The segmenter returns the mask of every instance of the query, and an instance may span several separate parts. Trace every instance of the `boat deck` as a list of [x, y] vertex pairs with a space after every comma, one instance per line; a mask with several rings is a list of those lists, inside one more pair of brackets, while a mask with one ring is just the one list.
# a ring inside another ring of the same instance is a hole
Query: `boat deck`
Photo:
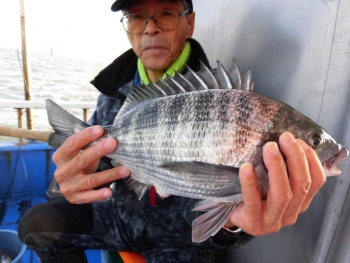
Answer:
[[[53, 176], [55, 167], [51, 159], [54, 149], [50, 149], [45, 143], [32, 142], [23, 146], [18, 146], [16, 142], [0, 142], [0, 230], [12, 230], [17, 231], [18, 224], [23, 214], [33, 206], [40, 203], [47, 202], [46, 191]], [[89, 263], [106, 262], [101, 258], [101, 250], [85, 250]], [[39, 263], [36, 253], [28, 248], [21, 263]]]
[[[22, 198], [18, 198], [11, 200], [6, 201], [4, 204], [0, 205], [0, 217], [3, 210], [4, 212], [2, 220], [0, 219], [1, 224], [0, 225], [0, 229], [4, 229], [17, 231], [17, 227], [21, 217], [29, 208], [37, 204], [47, 201], [45, 197], [26, 197]], [[85, 252], [87, 256], [89, 263], [96, 263], [102, 261], [101, 254], [101, 250], [86, 250]], [[38, 259], [35, 252], [28, 248], [22, 260], [23, 263], [39, 263]]]

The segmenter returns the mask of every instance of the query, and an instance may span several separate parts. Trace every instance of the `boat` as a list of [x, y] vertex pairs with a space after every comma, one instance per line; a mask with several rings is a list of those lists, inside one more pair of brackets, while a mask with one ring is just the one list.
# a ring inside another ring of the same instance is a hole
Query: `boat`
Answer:
[[[46, 143], [34, 141], [29, 141], [22, 145], [18, 145], [18, 141], [4, 141], [0, 143], [0, 161], [1, 165], [0, 190], [0, 230], [10, 230], [17, 231], [17, 225], [23, 214], [33, 205], [47, 201], [46, 193], [54, 172], [55, 166], [50, 158], [56, 149], [50, 149]], [[22, 262], [26, 263], [33, 262], [39, 262], [35, 254], [32, 250], [27, 249], [22, 256]]]
[[[27, 141], [23, 144], [19, 144], [18, 141], [4, 141], [0, 143], [0, 165], [1, 169], [0, 184], [0, 256], [2, 251], [1, 242], [2, 234], [9, 232], [1, 232], [5, 230], [17, 231], [17, 227], [20, 220], [24, 213], [31, 207], [37, 204], [63, 198], [60, 192], [57, 184], [53, 177], [56, 166], [52, 161], [52, 155], [56, 150], [49, 147], [46, 142], [32, 141]], [[111, 252], [100, 250], [86, 250], [85, 252], [89, 262], [100, 263], [112, 262], [117, 263], [129, 262], [140, 263], [144, 263], [143, 258], [136, 254], [124, 252], [119, 254], [115, 252]], [[21, 262], [26, 263], [39, 263], [38, 259], [35, 252], [29, 249], [18, 248], [14, 253], [22, 261], [14, 261], [17, 263]], [[14, 247], [11, 242], [10, 243], [11, 247]]]

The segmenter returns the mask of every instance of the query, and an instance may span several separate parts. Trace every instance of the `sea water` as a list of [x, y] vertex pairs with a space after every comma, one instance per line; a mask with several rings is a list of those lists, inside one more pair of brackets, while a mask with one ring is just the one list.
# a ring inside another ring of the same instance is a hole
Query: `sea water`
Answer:
[[[41, 53], [30, 52], [31, 68], [31, 85], [33, 101], [43, 101], [47, 98], [57, 101], [69, 101], [79, 96], [79, 101], [96, 102], [99, 92], [89, 83], [94, 76], [94, 74], [103, 68], [105, 64], [94, 61], [57, 56], [49, 50], [47, 52]], [[25, 100], [24, 85], [22, 70], [22, 65], [21, 50], [0, 47], [0, 100]], [[0, 126], [17, 127], [18, 123], [17, 110], [10, 108], [0, 108]], [[34, 109], [34, 122], [35, 130], [50, 130], [45, 109]], [[79, 118], [83, 119], [83, 114], [81, 109], [74, 109], [72, 113]], [[0, 136], [0, 140], [13, 139], [9, 137]], [[89, 110], [90, 117], [94, 110]]]

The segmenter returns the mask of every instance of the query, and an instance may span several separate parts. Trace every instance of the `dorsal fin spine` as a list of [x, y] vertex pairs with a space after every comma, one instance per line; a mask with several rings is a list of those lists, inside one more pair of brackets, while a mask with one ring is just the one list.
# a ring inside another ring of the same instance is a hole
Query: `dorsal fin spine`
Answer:
[[157, 84], [152, 82], [150, 85], [151, 85], [164, 96], [167, 96], [166, 92], [163, 90], [157, 85], [155, 85]]
[[210, 89], [209, 88], [203, 79], [191, 69], [192, 68], [187, 67], [189, 73], [193, 75], [195, 79], [199, 82], [203, 89], [204, 90]]
[[147, 90], [150, 95], [151, 98], [155, 98], [159, 97], [160, 93], [159, 95], [154, 89], [150, 88], [150, 86], [144, 86], [144, 89]]
[[242, 87], [242, 80], [239, 68], [237, 63], [235, 59], [236, 58], [233, 58], [231, 68], [230, 66], [229, 72], [230, 78], [233, 84], [233, 88], [236, 89], [241, 89]]
[[160, 78], [158, 78], [158, 82], [162, 84], [164, 88], [165, 86], [170, 92], [171, 90], [172, 95], [178, 94], [177, 90], [176, 90], [162, 79]]
[[173, 82], [179, 89], [182, 93], [186, 93], [187, 91], [182, 87], [183, 86], [179, 84], [181, 83], [179, 83], [173, 78], [169, 75], [167, 76], [169, 76], [169, 80]]
[[255, 82], [253, 79], [249, 88], [249, 91], [253, 91], [255, 83]]
[[178, 81], [184, 88], [187, 92], [194, 91], [196, 91], [195, 87], [194, 87], [190, 81], [189, 81], [182, 75], [176, 71], [175, 74], [174, 79]]
[[251, 85], [252, 79], [252, 73], [250, 68], [244, 76], [242, 76], [242, 89], [245, 90], [249, 90], [249, 89]]
[[157, 86], [157, 88], [165, 92], [167, 96], [174, 95], [177, 93], [167, 85], [163, 85], [163, 84], [158, 78], [158, 81], [153, 83], [155, 84], [153, 85]]
[[206, 82], [209, 89], [217, 89], [219, 85], [218, 84], [217, 80], [214, 76], [211, 70], [201, 61], [200, 62], [200, 70], [196, 73], [201, 76], [204, 81]]
[[148, 93], [145, 93], [143, 89], [140, 87], [137, 91], [138, 93], [142, 99], [143, 100], [147, 100], [148, 99], [147, 94]]
[[138, 92], [142, 94], [144, 98], [144, 99], [148, 99], [152, 98], [150, 94], [148, 93], [147, 89], [141, 88], [141, 86], [138, 90]]
[[138, 90], [139, 87], [135, 87], [134, 92], [133, 91], [134, 96], [137, 100], [141, 100], [142, 98], [142, 97], [139, 92], [139, 88]]
[[227, 88], [231, 89], [233, 88], [231, 80], [228, 74], [224, 68], [219, 60], [217, 60], [218, 68], [218, 69], [221, 73], [224, 78], [225, 82], [225, 83], [227, 86]]
[[156, 98], [157, 97], [161, 97], [166, 96], [166, 94], [156, 86], [155, 86], [153, 82], [152, 82], [148, 85], [144, 87], [147, 87], [152, 90], [155, 94], [157, 94]]

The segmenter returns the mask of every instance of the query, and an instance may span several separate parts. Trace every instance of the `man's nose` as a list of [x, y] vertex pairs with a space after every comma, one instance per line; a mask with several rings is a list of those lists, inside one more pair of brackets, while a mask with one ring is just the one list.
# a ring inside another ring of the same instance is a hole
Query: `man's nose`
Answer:
[[148, 23], [147, 21], [146, 27], [144, 31], [144, 33], [151, 35], [158, 34], [161, 30], [157, 24], [155, 19], [153, 18], [155, 17], [152, 17], [148, 18]]

